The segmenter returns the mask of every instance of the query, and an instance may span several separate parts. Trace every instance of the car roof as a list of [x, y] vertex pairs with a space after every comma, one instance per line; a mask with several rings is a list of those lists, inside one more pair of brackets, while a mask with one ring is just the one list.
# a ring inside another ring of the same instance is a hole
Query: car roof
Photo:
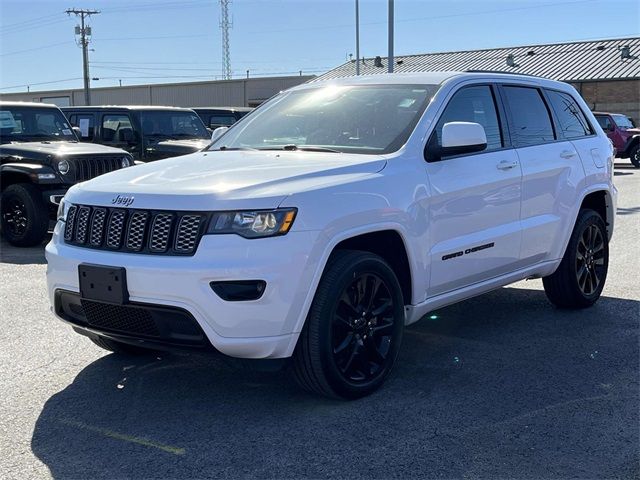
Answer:
[[168, 110], [175, 111], [192, 111], [192, 109], [184, 107], [161, 106], [141, 105], [98, 105], [96, 106], [74, 106], [62, 107], [63, 110], [122, 110], [143, 111], [151, 110], [164, 111]]
[[459, 80], [472, 79], [511, 82], [518, 81], [529, 83], [534, 82], [540, 85], [549, 87], [564, 83], [536, 76], [517, 74], [508, 72], [490, 71], [435, 71], [429, 72], [385, 73], [370, 75], [353, 76], [323, 80], [313, 80], [295, 87], [291, 90], [311, 88], [321, 85], [394, 85], [407, 84], [440, 85], [454, 78]]
[[193, 107], [191, 108], [195, 111], [203, 110], [201, 111], [208, 110], [220, 110], [227, 111], [248, 112], [254, 109], [251, 107], [225, 107], [209, 106], [207, 107]]
[[28, 107], [51, 108], [58, 108], [58, 106], [54, 104], [43, 103], [35, 102], [31, 102], [9, 101], [0, 101], [0, 106], [11, 107]]
[[593, 111], [592, 113], [595, 115], [621, 115], [626, 117], [628, 115], [622, 114], [624, 113], [607, 112]]

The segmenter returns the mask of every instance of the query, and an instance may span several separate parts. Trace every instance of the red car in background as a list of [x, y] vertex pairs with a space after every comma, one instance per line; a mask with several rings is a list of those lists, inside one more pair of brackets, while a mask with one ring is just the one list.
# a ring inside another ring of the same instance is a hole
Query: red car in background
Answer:
[[617, 151], [616, 156], [622, 158], [630, 158], [631, 162], [636, 168], [640, 168], [640, 129], [636, 127], [632, 119], [622, 114], [595, 112], [593, 113], [600, 125], [612, 142]]

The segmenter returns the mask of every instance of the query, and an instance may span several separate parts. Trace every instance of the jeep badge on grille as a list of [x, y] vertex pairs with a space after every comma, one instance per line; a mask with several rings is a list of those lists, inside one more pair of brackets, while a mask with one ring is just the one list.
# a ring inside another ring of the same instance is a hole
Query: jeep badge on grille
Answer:
[[112, 199], [111, 203], [115, 205], [130, 206], [134, 201], [134, 196], [126, 196], [118, 195]]

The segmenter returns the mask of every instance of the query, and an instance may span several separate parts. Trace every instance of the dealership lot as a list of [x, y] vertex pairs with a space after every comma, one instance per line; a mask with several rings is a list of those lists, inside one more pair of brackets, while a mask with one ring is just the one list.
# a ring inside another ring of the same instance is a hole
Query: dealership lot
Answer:
[[21, 250], [1, 244], [0, 377], [1, 400], [0, 421], [0, 471], [4, 478], [228, 477], [385, 477], [633, 478], [640, 475], [637, 453], [640, 449], [639, 419], [639, 341], [640, 295], [637, 288], [640, 227], [640, 173], [625, 160], [617, 164], [615, 174], [620, 194], [609, 276], [602, 298], [594, 308], [578, 312], [554, 310], [546, 299], [539, 280], [525, 282], [440, 310], [407, 330], [396, 372], [378, 393], [355, 402], [330, 401], [301, 392], [284, 372], [260, 373], [239, 369], [220, 359], [172, 355], [142, 358], [121, 358], [107, 354], [53, 318], [45, 292], [45, 261], [42, 247]]

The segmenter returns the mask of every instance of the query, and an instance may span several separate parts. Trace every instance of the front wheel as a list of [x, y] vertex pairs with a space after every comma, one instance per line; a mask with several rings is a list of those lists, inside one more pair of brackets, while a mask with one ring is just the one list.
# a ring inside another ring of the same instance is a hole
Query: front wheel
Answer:
[[583, 308], [591, 306], [598, 300], [604, 287], [608, 269], [609, 252], [606, 228], [603, 220], [598, 213], [590, 209], [584, 209], [580, 212], [563, 258], [557, 270], [550, 276], [543, 278], [543, 285], [548, 298], [556, 306], [562, 308]]
[[43, 199], [40, 191], [33, 184], [23, 183], [10, 185], [3, 190], [0, 202], [2, 233], [9, 243], [21, 247], [26, 247], [40, 244], [44, 239], [48, 231], [49, 219], [48, 208]]
[[293, 356], [293, 374], [298, 383], [305, 389], [325, 396], [352, 399], [368, 395], [380, 387], [390, 372], [396, 360], [402, 338], [404, 323], [404, 305], [400, 285], [392, 269], [381, 257], [367, 252], [355, 251], [339, 251], [332, 255], [318, 287], [314, 300]]
[[633, 165], [637, 168], [640, 168], [640, 143], [639, 143], [632, 148], [630, 152], [630, 160]]

